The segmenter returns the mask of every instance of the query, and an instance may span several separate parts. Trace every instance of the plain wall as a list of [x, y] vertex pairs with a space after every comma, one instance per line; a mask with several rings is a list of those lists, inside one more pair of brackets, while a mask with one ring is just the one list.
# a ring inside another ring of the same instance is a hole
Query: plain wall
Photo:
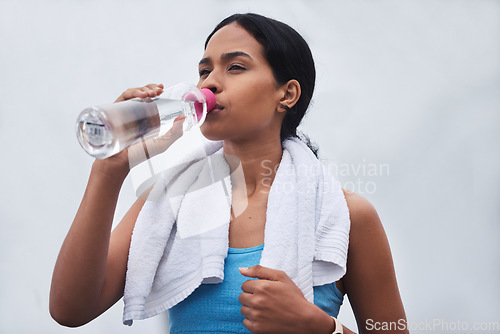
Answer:
[[[168, 86], [180, 81], [197, 82], [197, 63], [202, 56], [205, 37], [221, 19], [233, 13], [253, 11], [284, 21], [298, 30], [310, 44], [317, 66], [317, 83], [312, 105], [301, 128], [320, 146], [320, 156], [347, 189], [358, 192], [371, 201], [379, 213], [391, 245], [400, 290], [412, 332], [426, 331], [450, 333], [458, 321], [472, 327], [477, 322], [495, 322], [500, 327], [500, 206], [500, 151], [500, 3], [496, 1], [241, 1], [105, 1], [28, 1], [0, 0], [0, 142], [3, 148], [0, 169], [0, 333], [167, 333], [166, 315], [135, 322], [131, 328], [121, 325], [122, 301], [90, 324], [78, 329], [61, 328], [48, 315], [48, 298], [52, 269], [61, 245], [83, 195], [92, 160], [78, 145], [74, 128], [77, 115], [84, 107], [114, 101], [126, 88], [161, 82]], [[115, 220], [119, 220], [135, 199], [132, 183], [128, 177], [120, 196]], [[339, 319], [352, 330], [357, 327], [347, 299]]]

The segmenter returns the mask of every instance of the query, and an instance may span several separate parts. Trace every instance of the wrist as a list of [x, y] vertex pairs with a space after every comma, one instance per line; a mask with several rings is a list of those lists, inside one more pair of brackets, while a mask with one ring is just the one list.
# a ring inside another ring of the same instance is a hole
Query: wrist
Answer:
[[335, 319], [315, 305], [311, 304], [312, 305], [310, 313], [309, 312], [308, 322], [312, 328], [310, 329], [310, 333], [327, 334], [332, 334], [336, 330], [335, 325]]
[[105, 159], [96, 159], [92, 165], [92, 173], [100, 175], [112, 180], [122, 183], [128, 175], [129, 171], [129, 166], [119, 163], [112, 162]]

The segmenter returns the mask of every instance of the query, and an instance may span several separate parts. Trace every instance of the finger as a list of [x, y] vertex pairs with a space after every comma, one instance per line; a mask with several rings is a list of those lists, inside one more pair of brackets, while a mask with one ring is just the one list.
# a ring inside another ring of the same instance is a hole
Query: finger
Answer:
[[152, 98], [157, 96], [161, 94], [163, 92], [163, 88], [155, 84], [150, 84], [141, 88], [145, 92], [147, 92], [148, 96]]
[[258, 265], [247, 268], [241, 267], [239, 268], [242, 275], [249, 277], [269, 280], [276, 281], [284, 281], [289, 277], [282, 271], [269, 268]]
[[252, 294], [243, 292], [243, 293], [240, 294], [238, 299], [241, 304], [248, 307], [252, 307], [253, 306], [252, 299], [253, 295]]
[[163, 85], [161, 84], [149, 84], [145, 86], [144, 85], [144, 90], [148, 92], [148, 96], [151, 97], [155, 97], [159, 95], [163, 92]]
[[243, 325], [251, 332], [254, 333], [254, 327], [252, 321], [247, 318], [246, 317], [243, 321]]
[[154, 97], [156, 96], [156, 92], [155, 90], [150, 88], [146, 86], [140, 88], [140, 91], [146, 94], [145, 98], [146, 97]]
[[147, 92], [143, 91], [142, 88], [132, 88], [128, 89], [124, 92], [122, 94], [115, 102], [118, 102], [127, 100], [138, 97], [139, 98], [144, 98], [148, 96]]
[[162, 153], [168, 149], [173, 143], [183, 135], [183, 129], [182, 125], [186, 116], [180, 114], [174, 121], [172, 128], [163, 135], [161, 137], [149, 139], [139, 145], [132, 145], [129, 149], [129, 156], [130, 168], [131, 168], [144, 161], [157, 155]]
[[163, 91], [164, 87], [163, 84], [149, 84], [144, 87], [148, 87], [148, 88], [157, 92]]
[[128, 89], [124, 92], [122, 94], [115, 102], [118, 102], [134, 98], [138, 98], [155, 97], [162, 93], [164, 88], [163, 84], [150, 84], [143, 87], [132, 88]]
[[175, 141], [181, 137], [184, 132], [184, 128], [182, 126], [186, 117], [185, 115], [180, 115], [175, 118], [171, 128], [162, 136], [158, 138], [159, 142], [166, 142], [171, 144]]
[[246, 280], [241, 286], [242, 291], [248, 293], [253, 294], [255, 291], [258, 284], [261, 283], [259, 280]]
[[245, 318], [249, 319], [253, 319], [252, 314], [252, 309], [249, 307], [245, 305], [242, 305], [240, 309], [240, 312]]

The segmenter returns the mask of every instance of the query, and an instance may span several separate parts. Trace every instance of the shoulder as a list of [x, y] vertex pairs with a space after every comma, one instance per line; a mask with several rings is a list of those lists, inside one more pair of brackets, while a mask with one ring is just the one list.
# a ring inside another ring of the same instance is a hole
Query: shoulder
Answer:
[[344, 194], [349, 211], [349, 214], [351, 222], [351, 230], [350, 237], [353, 238], [353, 233], [357, 234], [360, 233], [364, 234], [369, 233], [369, 230], [376, 228], [382, 228], [381, 222], [377, 212], [374, 206], [365, 198], [359, 194], [348, 190], [342, 189]]
[[384, 265], [392, 266], [389, 243], [381, 221], [375, 207], [364, 197], [356, 193], [343, 189], [349, 211], [351, 226], [349, 236], [348, 263], [350, 272], [357, 271], [365, 275], [372, 270], [374, 265]]
[[346, 201], [350, 212], [351, 224], [347, 262], [347, 272], [339, 283], [342, 292], [347, 294], [359, 324], [365, 324], [367, 320], [384, 321], [399, 321], [406, 318], [397, 283], [393, 261], [388, 240], [385, 232], [376, 210], [370, 202], [359, 194], [344, 190]]
[[370, 277], [375, 278], [379, 273], [383, 273], [384, 267], [389, 272], [393, 271], [392, 257], [388, 240], [381, 221], [375, 208], [369, 201], [359, 194], [343, 189], [349, 211], [351, 226], [349, 237], [348, 260], [348, 270], [346, 277], [366, 278]]

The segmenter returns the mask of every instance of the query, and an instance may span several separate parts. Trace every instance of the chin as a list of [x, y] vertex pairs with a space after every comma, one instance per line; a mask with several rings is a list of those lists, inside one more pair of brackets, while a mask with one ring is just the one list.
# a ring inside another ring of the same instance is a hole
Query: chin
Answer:
[[202, 124], [202, 125], [200, 128], [202, 135], [209, 140], [214, 141], [219, 141], [224, 140], [225, 136], [219, 132], [215, 131], [212, 129], [206, 127], [205, 124]]

